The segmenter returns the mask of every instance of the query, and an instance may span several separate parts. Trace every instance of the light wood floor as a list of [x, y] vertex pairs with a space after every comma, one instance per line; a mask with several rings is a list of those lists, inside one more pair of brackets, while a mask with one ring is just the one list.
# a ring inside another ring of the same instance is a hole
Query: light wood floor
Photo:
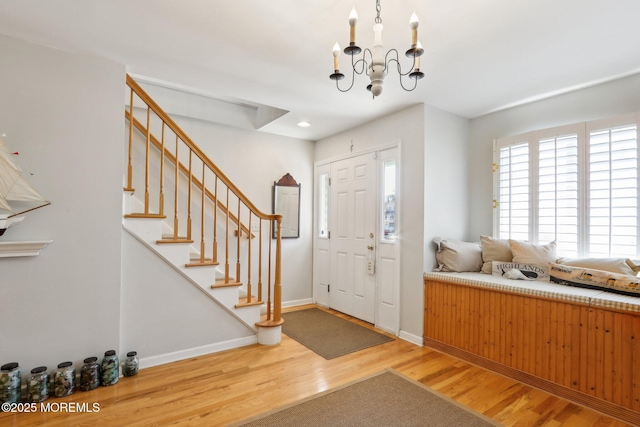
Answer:
[[[99, 403], [101, 411], [92, 413], [62, 413], [0, 414], [0, 426], [60, 426], [83, 425], [118, 426], [180, 425], [199, 426], [220, 426], [256, 415], [391, 367], [414, 379], [507, 426], [623, 426], [627, 425], [597, 413], [427, 348], [417, 346], [400, 339], [331, 360], [326, 360], [283, 334], [281, 344], [274, 346], [254, 345], [142, 370], [135, 377], [121, 378], [118, 384], [88, 392], [79, 391], [66, 398], [50, 398], [47, 402]], [[328, 310], [342, 317], [371, 328], [369, 324], [352, 319], [348, 316]]]

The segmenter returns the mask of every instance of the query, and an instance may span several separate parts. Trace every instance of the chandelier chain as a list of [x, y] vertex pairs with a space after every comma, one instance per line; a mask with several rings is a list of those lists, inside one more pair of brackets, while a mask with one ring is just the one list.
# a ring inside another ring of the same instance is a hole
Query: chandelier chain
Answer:
[[380, 16], [381, 10], [380, 0], [376, 0], [376, 7], [377, 15], [375, 19], [375, 23], [380, 24], [382, 23], [382, 20]]

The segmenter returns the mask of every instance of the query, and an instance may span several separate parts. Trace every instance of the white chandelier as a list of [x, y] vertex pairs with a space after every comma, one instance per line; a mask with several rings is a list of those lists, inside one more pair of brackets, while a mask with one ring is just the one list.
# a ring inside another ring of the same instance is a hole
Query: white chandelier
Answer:
[[[411, 15], [409, 24], [411, 31], [411, 48], [405, 52], [406, 56], [413, 59], [411, 69], [403, 73], [399, 60], [399, 55], [396, 49], [389, 50], [383, 57], [382, 34], [383, 27], [380, 15], [381, 9], [380, 0], [376, 0], [376, 8], [377, 14], [373, 28], [374, 34], [374, 45], [372, 50], [365, 48], [362, 57], [356, 60], [355, 56], [361, 53], [362, 49], [356, 45], [356, 25], [358, 17], [354, 7], [349, 15], [350, 37], [350, 44], [344, 49], [344, 53], [352, 57], [352, 77], [350, 86], [345, 89], [340, 88], [339, 83], [346, 76], [339, 71], [339, 62], [340, 48], [337, 42], [333, 47], [334, 65], [334, 73], [330, 75], [330, 79], [335, 80], [337, 89], [343, 92], [347, 92], [353, 87], [356, 74], [362, 74], [366, 72], [370, 79], [370, 84], [366, 87], [375, 97], [381, 95], [384, 79], [394, 61], [396, 64], [401, 86], [405, 91], [413, 91], [417, 86], [417, 80], [424, 78], [424, 73], [420, 72], [420, 56], [425, 52], [418, 40], [417, 31], [419, 22], [415, 12]], [[402, 77], [408, 77], [414, 81], [413, 87], [405, 87]]]

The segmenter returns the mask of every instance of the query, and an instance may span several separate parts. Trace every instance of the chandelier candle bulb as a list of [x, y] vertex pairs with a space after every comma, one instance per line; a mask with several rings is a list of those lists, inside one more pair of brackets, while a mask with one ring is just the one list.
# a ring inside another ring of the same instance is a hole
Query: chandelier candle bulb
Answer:
[[334, 65], [334, 69], [336, 73], [339, 71], [339, 61], [340, 47], [338, 43], [336, 42], [333, 48]]
[[417, 16], [414, 11], [410, 18], [410, 25], [412, 36], [411, 46], [416, 47], [418, 40], [417, 30], [419, 25], [419, 21]]
[[358, 20], [358, 16], [354, 6], [352, 10], [350, 13], [349, 17], [350, 35], [350, 42], [351, 44], [355, 44], [356, 32], [356, 24]]

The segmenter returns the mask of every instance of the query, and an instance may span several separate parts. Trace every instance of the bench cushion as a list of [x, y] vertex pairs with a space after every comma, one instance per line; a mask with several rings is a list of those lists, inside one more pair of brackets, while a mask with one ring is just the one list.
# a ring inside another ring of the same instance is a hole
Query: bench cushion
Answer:
[[618, 294], [597, 289], [590, 289], [568, 286], [548, 281], [534, 281], [512, 280], [501, 277], [471, 272], [457, 273], [429, 272], [424, 274], [425, 279], [477, 287], [487, 289], [558, 300], [572, 302], [589, 306], [609, 308], [621, 311], [640, 312], [640, 297]]

